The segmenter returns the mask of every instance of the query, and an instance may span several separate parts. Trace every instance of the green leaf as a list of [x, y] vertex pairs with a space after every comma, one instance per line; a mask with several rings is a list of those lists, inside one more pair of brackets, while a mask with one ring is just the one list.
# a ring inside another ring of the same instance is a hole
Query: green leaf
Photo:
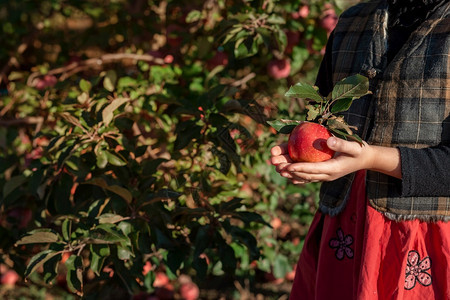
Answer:
[[108, 126], [113, 119], [114, 115], [114, 111], [122, 105], [126, 103], [131, 99], [128, 98], [117, 98], [115, 99], [103, 109], [102, 114], [102, 119], [106, 127], [107, 126]]
[[286, 23], [285, 18], [279, 15], [272, 14], [267, 18], [267, 22], [271, 24], [278, 25], [284, 24]]
[[89, 93], [90, 89], [91, 91], [92, 84], [88, 81], [84, 79], [81, 79], [79, 85], [81, 90], [86, 93]]
[[58, 253], [58, 255], [53, 256], [44, 263], [43, 268], [44, 274], [43, 272], [45, 283], [49, 283], [55, 279], [57, 275], [58, 271], [58, 266], [61, 259], [61, 253]]
[[109, 245], [105, 244], [91, 244], [90, 246], [91, 260], [90, 267], [94, 273], [99, 277], [103, 266], [106, 259], [110, 254], [110, 250]]
[[302, 98], [308, 100], [308, 99], [312, 100], [316, 102], [324, 102], [324, 100], [317, 90], [317, 89], [312, 86], [308, 84], [302, 83], [297, 83], [296, 85], [292, 86], [291, 87], [285, 94], [286, 97], [291, 97]]
[[15, 245], [33, 244], [38, 243], [52, 243], [56, 242], [61, 239], [60, 235], [50, 229], [37, 229], [29, 232], [18, 241], [17, 241]]
[[105, 168], [108, 162], [108, 160], [106, 155], [106, 151], [100, 150], [98, 150], [96, 154], [96, 165], [101, 169]]
[[108, 214], [103, 214], [96, 218], [98, 219], [100, 224], [103, 224], [108, 223], [113, 224], [121, 221], [125, 218], [123, 216], [115, 214], [107, 213]]
[[12, 192], [19, 187], [26, 183], [27, 179], [24, 175], [19, 175], [11, 177], [11, 179], [4, 184], [3, 189], [3, 198], [5, 198]]
[[336, 113], [348, 110], [350, 107], [353, 101], [353, 98], [341, 98], [335, 102], [331, 108], [331, 112], [334, 113]]
[[111, 92], [113, 92], [115, 88], [115, 86], [117, 79], [117, 75], [115, 71], [113, 70], [108, 70], [104, 78], [103, 85], [105, 89]]
[[90, 180], [83, 183], [84, 184], [90, 184], [95, 185], [112, 192], [120, 196], [124, 199], [129, 203], [132, 201], [132, 196], [131, 192], [124, 188], [117, 185], [108, 185], [108, 183], [102, 178], [94, 178]]
[[358, 135], [354, 134], [351, 135], [347, 133], [337, 129], [331, 128], [329, 128], [330, 131], [338, 137], [339, 137], [345, 140], [350, 140], [358, 142], [362, 147], [364, 145], [363, 141]]
[[105, 151], [105, 154], [108, 161], [111, 165], [118, 166], [123, 166], [127, 165], [127, 162], [124, 161], [120, 158], [114, 154], [108, 151]]
[[346, 98], [354, 98], [352, 99], [358, 98], [370, 93], [369, 90], [369, 82], [368, 78], [359, 74], [358, 74], [345, 78], [337, 83], [334, 87], [332, 91], [332, 99], [335, 101]]
[[262, 216], [254, 212], [243, 211], [239, 212], [233, 213], [233, 217], [235, 217], [241, 220], [247, 225], [248, 225], [252, 222], [255, 222], [270, 226], [270, 224], [265, 221], [262, 217]]
[[202, 13], [200, 11], [196, 10], [193, 10], [189, 12], [185, 19], [186, 23], [191, 23], [199, 21], [202, 16]]
[[[114, 243], [128, 244], [130, 240], [127, 236], [126, 236], [119, 230], [115, 224], [108, 223], [104, 223], [99, 225], [98, 225], [93, 233], [97, 233], [96, 235], [92, 235], [93, 238], [104, 241], [105, 244]], [[104, 231], [107, 234], [103, 234]], [[100, 233], [100, 235], [97, 234]]]
[[67, 285], [70, 290], [80, 296], [84, 295], [83, 294], [83, 275], [82, 277], [83, 269], [82, 257], [75, 255], [71, 255], [65, 263], [67, 269], [67, 273], [66, 277], [67, 281]]
[[63, 237], [65, 241], [69, 241], [70, 239], [72, 223], [72, 220], [70, 219], [65, 219], [62, 224], [62, 231]]
[[280, 120], [267, 121], [267, 123], [280, 133], [285, 134], [289, 134], [296, 126], [302, 122], [303, 121], [290, 120], [282, 119], [278, 119]]
[[30, 261], [27, 266], [25, 271], [24, 276], [27, 277], [40, 267], [46, 262], [55, 256], [62, 253], [60, 251], [56, 251], [52, 250], [48, 249], [50, 250], [45, 250], [37, 254], [30, 259]]
[[273, 267], [273, 273], [276, 278], [284, 278], [286, 274], [287, 273], [292, 270], [292, 268], [287, 257], [285, 255], [278, 253], [279, 254], [275, 256], [275, 259]]
[[117, 254], [119, 259], [122, 260], [130, 260], [130, 258], [135, 256], [130, 246], [129, 246], [121, 244], [117, 246]]

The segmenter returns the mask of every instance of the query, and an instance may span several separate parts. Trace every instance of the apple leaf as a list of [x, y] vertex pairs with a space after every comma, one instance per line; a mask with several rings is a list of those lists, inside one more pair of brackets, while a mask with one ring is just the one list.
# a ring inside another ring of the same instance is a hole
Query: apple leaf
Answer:
[[312, 100], [316, 102], [324, 102], [324, 100], [316, 88], [308, 84], [302, 83], [297, 83], [296, 85], [292, 86], [291, 87], [285, 94], [286, 97], [294, 97], [308, 99]]
[[320, 112], [319, 108], [313, 105], [306, 105], [307, 113], [307, 118], [305, 118], [309, 121], [312, 121], [316, 119], [316, 118], [320, 113]]
[[67, 281], [67, 285], [70, 290], [80, 296], [84, 295], [83, 294], [83, 275], [82, 277], [83, 267], [82, 258], [76, 255], [72, 255], [66, 260], [65, 264], [67, 271], [66, 277]]
[[40, 252], [31, 258], [30, 261], [27, 266], [24, 276], [27, 277], [35, 271], [45, 263], [53, 257], [61, 254], [61, 252], [52, 250], [48, 249], [50, 250], [45, 250], [41, 252]]
[[343, 98], [336, 101], [331, 108], [331, 112], [334, 113], [336, 113], [346, 111], [349, 109], [353, 101], [353, 98]]
[[335, 118], [333, 119], [329, 119], [327, 122], [327, 128], [338, 129], [343, 129], [348, 133], [346, 134], [352, 135], [353, 133], [351, 129], [351, 128], [356, 129], [356, 127], [346, 124], [343, 118]]
[[328, 128], [334, 135], [345, 140], [352, 140], [358, 142], [362, 147], [364, 144], [362, 140], [358, 135], [354, 134], [351, 135], [345, 132], [335, 128]]
[[369, 90], [369, 83], [368, 78], [359, 74], [355, 74], [357, 75], [350, 76], [338, 82], [334, 87], [332, 93], [332, 97], [333, 101], [335, 101], [348, 98], [353, 99], [358, 98], [370, 93]]
[[61, 238], [60, 235], [56, 232], [50, 229], [42, 228], [44, 229], [36, 229], [29, 232], [18, 241], [16, 242], [16, 246], [19, 245], [29, 244], [42, 243], [53, 243], [58, 241], [62, 239]]
[[289, 134], [296, 126], [302, 122], [302, 121], [293, 120], [279, 119], [280, 120], [268, 121], [267, 122], [267, 123], [280, 133], [287, 134]]

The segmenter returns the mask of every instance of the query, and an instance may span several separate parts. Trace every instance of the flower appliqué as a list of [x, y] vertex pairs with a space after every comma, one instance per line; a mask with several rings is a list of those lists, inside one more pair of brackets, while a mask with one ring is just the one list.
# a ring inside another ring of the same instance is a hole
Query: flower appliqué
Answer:
[[406, 269], [405, 288], [406, 290], [410, 290], [415, 287], [417, 282], [424, 286], [430, 286], [432, 283], [432, 278], [430, 274], [425, 272], [431, 268], [431, 261], [428, 256], [421, 260], [418, 251], [412, 250], [408, 253]]
[[344, 235], [344, 234], [341, 228], [340, 228], [336, 231], [337, 235], [337, 238], [332, 238], [329, 242], [329, 246], [334, 249], [336, 249], [335, 254], [335, 255], [338, 260], [342, 260], [346, 255], [349, 259], [354, 257], [354, 253], [350, 246], [353, 242], [353, 237], [350, 235]]

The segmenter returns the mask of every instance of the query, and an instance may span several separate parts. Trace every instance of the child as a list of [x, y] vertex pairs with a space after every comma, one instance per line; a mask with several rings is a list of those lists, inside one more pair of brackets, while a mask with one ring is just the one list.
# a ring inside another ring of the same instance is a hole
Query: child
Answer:
[[450, 299], [450, 226], [447, 222], [450, 217], [450, 35], [450, 3], [446, 0], [373, 0], [353, 6], [342, 14], [335, 30], [330, 37], [316, 83], [323, 95], [328, 95], [335, 83], [344, 78], [358, 73], [369, 77], [371, 94], [354, 101], [350, 109], [342, 115], [349, 124], [358, 127], [357, 134], [367, 141], [362, 147], [357, 143], [331, 137], [326, 144], [338, 153], [329, 161], [317, 163], [291, 163], [285, 144], [272, 147], [272, 163], [281, 175], [288, 178], [295, 184], [321, 181], [320, 206], [310, 227], [299, 261], [290, 299]]

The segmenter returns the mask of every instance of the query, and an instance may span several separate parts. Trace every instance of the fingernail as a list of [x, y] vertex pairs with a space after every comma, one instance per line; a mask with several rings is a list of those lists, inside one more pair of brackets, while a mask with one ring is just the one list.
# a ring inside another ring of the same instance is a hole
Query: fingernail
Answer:
[[332, 137], [328, 138], [327, 142], [328, 146], [335, 146], [337, 142], [336, 138], [335, 137]]

